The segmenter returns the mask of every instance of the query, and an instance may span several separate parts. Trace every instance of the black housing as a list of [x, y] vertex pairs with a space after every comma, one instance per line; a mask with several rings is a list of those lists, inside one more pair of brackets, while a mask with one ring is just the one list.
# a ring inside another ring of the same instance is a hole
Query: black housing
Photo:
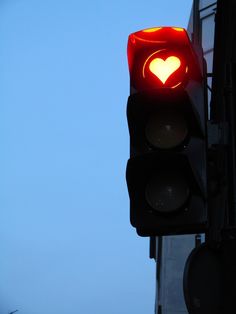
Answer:
[[[206, 144], [206, 124], [207, 108], [204, 85], [190, 80], [186, 86], [180, 86], [174, 89], [169, 88], [138, 93], [131, 95], [128, 100], [127, 109], [127, 114], [130, 137], [130, 158], [127, 165], [126, 176], [130, 200], [130, 216], [131, 224], [136, 228], [137, 232], [140, 236], [153, 236], [192, 233], [204, 232], [208, 226], [207, 207]], [[154, 210], [148, 203], [145, 196], [145, 191], [148, 180], [154, 175], [158, 176], [159, 174], [177, 172], [181, 173], [188, 183], [190, 192], [188, 199], [184, 205], [174, 212], [166, 214], [160, 213]], [[145, 134], [145, 129], [148, 120], [152, 115], [165, 112], [171, 115], [177, 113], [183, 115], [187, 123], [188, 135], [181, 144], [171, 149], [159, 149], [152, 146], [148, 141]]]

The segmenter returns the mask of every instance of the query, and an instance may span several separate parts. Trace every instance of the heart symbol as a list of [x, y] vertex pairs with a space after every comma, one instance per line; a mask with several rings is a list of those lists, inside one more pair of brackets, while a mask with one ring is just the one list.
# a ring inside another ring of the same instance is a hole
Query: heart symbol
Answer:
[[156, 58], [151, 61], [149, 67], [150, 71], [161, 80], [161, 81], [164, 85], [166, 81], [172, 73], [173, 73], [179, 68], [181, 64], [180, 59], [174, 56], [171, 56], [164, 60], [160, 58]]

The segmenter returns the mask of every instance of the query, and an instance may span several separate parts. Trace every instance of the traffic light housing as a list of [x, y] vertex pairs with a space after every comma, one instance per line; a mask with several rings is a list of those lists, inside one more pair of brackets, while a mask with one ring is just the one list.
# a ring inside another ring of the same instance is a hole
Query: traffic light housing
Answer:
[[207, 216], [206, 135], [206, 124], [207, 112], [204, 65], [203, 59], [196, 54], [185, 30], [181, 28], [165, 27], [158, 27], [137, 32], [130, 35], [128, 42], [128, 59], [130, 75], [130, 93], [127, 106], [127, 114], [130, 137], [130, 157], [128, 161], [126, 175], [130, 201], [130, 215], [131, 223], [136, 229], [138, 234], [142, 236], [153, 236], [203, 232], [207, 226]]

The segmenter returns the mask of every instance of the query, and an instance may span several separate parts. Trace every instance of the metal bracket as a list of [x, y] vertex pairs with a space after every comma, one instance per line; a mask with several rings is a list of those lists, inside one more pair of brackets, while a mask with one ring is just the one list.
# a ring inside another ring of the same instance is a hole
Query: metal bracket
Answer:
[[216, 145], [228, 145], [229, 143], [229, 127], [227, 122], [217, 123], [211, 122], [213, 121], [208, 121], [207, 123], [208, 141], [208, 148], [209, 148]]

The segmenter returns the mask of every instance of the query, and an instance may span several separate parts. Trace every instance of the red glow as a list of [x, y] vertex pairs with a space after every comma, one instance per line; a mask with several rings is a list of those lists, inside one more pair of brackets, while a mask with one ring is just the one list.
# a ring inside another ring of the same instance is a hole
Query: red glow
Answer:
[[155, 27], [153, 28], [147, 29], [131, 34], [128, 41], [128, 60], [130, 73], [131, 85], [136, 91], [159, 88], [176, 88], [187, 83], [190, 78], [199, 81], [202, 79], [201, 72], [198, 61], [186, 31], [182, 28], [172, 27]]
[[149, 66], [149, 70], [156, 76], [160, 79], [163, 84], [165, 84], [166, 80], [180, 67], [181, 63], [179, 58], [174, 56], [170, 56], [165, 60], [158, 58], [153, 59], [150, 63]]

